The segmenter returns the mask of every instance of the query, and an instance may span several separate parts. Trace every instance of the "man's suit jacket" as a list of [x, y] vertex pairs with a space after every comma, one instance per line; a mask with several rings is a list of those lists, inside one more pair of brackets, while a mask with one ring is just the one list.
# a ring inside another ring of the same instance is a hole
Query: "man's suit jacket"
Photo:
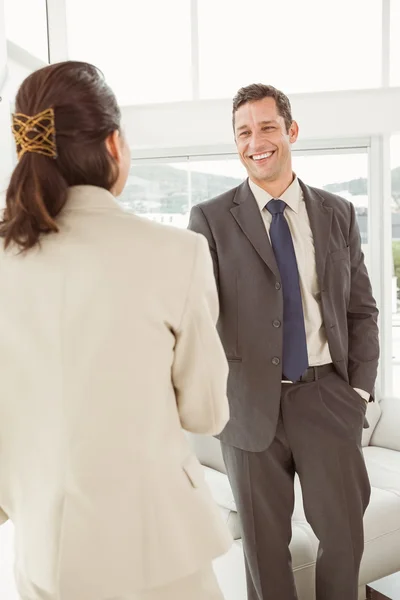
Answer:
[[43, 237], [41, 247], [24, 254], [0, 250], [0, 354], [1, 376], [0, 413], [0, 522], [9, 517], [15, 525], [16, 574], [20, 597], [32, 600], [97, 600], [134, 597], [138, 590], [162, 585], [187, 576], [228, 550], [232, 539], [205, 484], [201, 468], [182, 429], [201, 434], [217, 434], [225, 427], [229, 414], [226, 387], [228, 366], [216, 328], [218, 298], [207, 244], [202, 236], [159, 225], [124, 212], [106, 190], [85, 186], [72, 188], [66, 205], [58, 219], [60, 232]]
[[[219, 331], [230, 367], [228, 383], [228, 396], [230, 404], [230, 422], [219, 437], [225, 443], [249, 451], [262, 451], [268, 447], [274, 436], [279, 413], [282, 372], [282, 327], [274, 327], [274, 321], [283, 321], [283, 299], [278, 268], [259, 208], [247, 180], [238, 187], [192, 208], [189, 229], [203, 234], [209, 243], [220, 300]], [[372, 394], [376, 377], [379, 353], [377, 318], [378, 314], [361, 249], [361, 243], [353, 205], [341, 198], [330, 193], [310, 187], [300, 182], [314, 238], [317, 273], [320, 287], [322, 311], [332, 360], [338, 372], [349, 385], [360, 388]]]

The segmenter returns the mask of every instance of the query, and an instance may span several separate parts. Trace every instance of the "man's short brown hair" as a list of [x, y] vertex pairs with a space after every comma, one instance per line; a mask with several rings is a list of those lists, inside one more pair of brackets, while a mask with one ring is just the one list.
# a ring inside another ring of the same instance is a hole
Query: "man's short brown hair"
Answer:
[[257, 84], [251, 84], [251, 85], [241, 88], [236, 94], [233, 100], [233, 108], [232, 117], [233, 129], [235, 126], [235, 116], [236, 112], [242, 105], [267, 98], [272, 98], [275, 100], [278, 112], [285, 122], [287, 132], [288, 132], [293, 121], [290, 101], [285, 94], [271, 85]]

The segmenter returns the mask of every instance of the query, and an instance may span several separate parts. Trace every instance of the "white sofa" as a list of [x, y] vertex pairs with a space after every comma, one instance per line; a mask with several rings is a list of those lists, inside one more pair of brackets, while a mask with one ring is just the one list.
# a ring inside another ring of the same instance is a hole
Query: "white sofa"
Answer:
[[[387, 398], [378, 403], [368, 405], [367, 416], [370, 427], [364, 431], [363, 438], [364, 453], [372, 487], [371, 501], [365, 516], [365, 551], [361, 567], [359, 595], [360, 600], [365, 600], [365, 585], [400, 570], [400, 398]], [[234, 500], [225, 470], [219, 443], [215, 438], [205, 438], [201, 436], [190, 436], [197, 455], [203, 465], [206, 479], [227, 523], [232, 531], [235, 541], [234, 545], [227, 555], [215, 561], [214, 567], [226, 600], [247, 600], [241, 533]], [[296, 481], [296, 502], [293, 517], [293, 534], [291, 546], [294, 572], [299, 600], [315, 600], [314, 586], [315, 562], [318, 543], [305, 518], [299, 482]]]

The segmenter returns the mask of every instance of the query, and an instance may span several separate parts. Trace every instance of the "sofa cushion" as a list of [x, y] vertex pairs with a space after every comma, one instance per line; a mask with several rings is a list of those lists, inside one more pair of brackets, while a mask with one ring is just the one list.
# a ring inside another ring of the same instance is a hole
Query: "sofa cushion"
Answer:
[[[400, 497], [400, 453], [396, 451], [377, 447], [370, 446], [363, 449], [365, 459], [370, 480], [371, 486], [392, 492]], [[228, 478], [225, 474], [208, 467], [204, 467], [205, 476], [206, 480], [212, 491], [213, 496], [218, 505], [236, 513], [236, 506], [231, 487]], [[301, 487], [297, 475], [295, 481], [295, 494], [296, 498], [293, 516], [293, 520], [305, 520], [304, 516]]]
[[[372, 487], [371, 500], [365, 516], [365, 551], [361, 570], [360, 583], [364, 584], [375, 580], [400, 569], [400, 452], [371, 446], [363, 450]], [[296, 476], [295, 483], [295, 507], [293, 515], [293, 536], [291, 546], [294, 571], [302, 571], [298, 575], [309, 577], [313, 570], [318, 546], [318, 542], [304, 515], [300, 482]], [[216, 502], [220, 505], [222, 514], [236, 540], [240, 538], [240, 525], [233, 496], [227, 476], [210, 468], [205, 468], [205, 475]]]
[[380, 402], [376, 401], [368, 403], [366, 414], [366, 418], [368, 422], [369, 427], [363, 430], [362, 439], [362, 446], [365, 447], [369, 445], [371, 438], [380, 419], [381, 415], [381, 407]]
[[[400, 570], [400, 497], [397, 493], [372, 487], [371, 494], [371, 500], [364, 519], [365, 542], [365, 549], [360, 572], [360, 584], [364, 585], [392, 573]], [[293, 534], [291, 548], [294, 569], [309, 569], [315, 561], [318, 546], [318, 542], [310, 526], [306, 521], [302, 510], [298, 510], [292, 522]]]
[[227, 475], [208, 467], [203, 467], [204, 469], [205, 479], [212, 491], [212, 495], [219, 506], [227, 509], [236, 512], [236, 506], [230, 484]]
[[370, 446], [364, 449], [364, 455], [369, 475], [371, 486], [392, 492], [400, 497], [400, 452], [384, 448]]
[[388, 397], [381, 400], [380, 407], [381, 405], [382, 415], [374, 431], [369, 445], [400, 451], [400, 434], [399, 430], [400, 422], [400, 398]]
[[238, 514], [236, 511], [231, 511], [223, 507], [220, 507], [220, 511], [223, 519], [229, 530], [234, 540], [241, 540], [242, 534], [240, 522]]
[[[400, 570], [400, 503], [397, 494], [376, 488], [372, 488], [371, 502], [365, 517], [365, 549], [360, 571], [359, 585], [363, 586]], [[292, 540], [290, 546], [292, 558], [292, 564], [299, 600], [308, 600], [315, 599], [315, 565], [318, 548], [318, 542], [311, 528], [305, 520], [293, 521], [292, 528]], [[241, 544], [241, 540], [237, 540], [236, 544]]]
[[214, 437], [195, 434], [187, 433], [187, 437], [197, 457], [202, 465], [209, 467], [219, 472], [226, 473], [226, 470], [222, 454], [220, 441]]
[[227, 475], [208, 467], [204, 467], [205, 477], [206, 482], [210, 488], [214, 499], [219, 506], [224, 520], [229, 528], [232, 535], [235, 540], [241, 539], [241, 530], [238, 515], [236, 511], [236, 505], [233, 497], [232, 490]]

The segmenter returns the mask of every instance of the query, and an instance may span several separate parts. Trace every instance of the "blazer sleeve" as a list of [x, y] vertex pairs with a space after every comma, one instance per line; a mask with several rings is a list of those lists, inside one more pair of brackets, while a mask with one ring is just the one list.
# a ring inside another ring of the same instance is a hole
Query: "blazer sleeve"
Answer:
[[194, 260], [186, 303], [179, 328], [175, 331], [176, 341], [172, 372], [172, 377], [181, 424], [184, 429], [193, 433], [216, 435], [222, 431], [229, 418], [227, 390], [228, 364], [216, 327], [219, 310], [217, 293], [209, 250], [205, 239], [201, 236], [196, 236], [196, 243]]
[[355, 214], [354, 206], [350, 204], [351, 216], [349, 242], [351, 266], [351, 285], [349, 306], [347, 311], [349, 351], [348, 366], [349, 380], [353, 388], [360, 388], [373, 396], [379, 358], [379, 350], [378, 311], [372, 292], [371, 284], [365, 264], [361, 246], [361, 240]]

